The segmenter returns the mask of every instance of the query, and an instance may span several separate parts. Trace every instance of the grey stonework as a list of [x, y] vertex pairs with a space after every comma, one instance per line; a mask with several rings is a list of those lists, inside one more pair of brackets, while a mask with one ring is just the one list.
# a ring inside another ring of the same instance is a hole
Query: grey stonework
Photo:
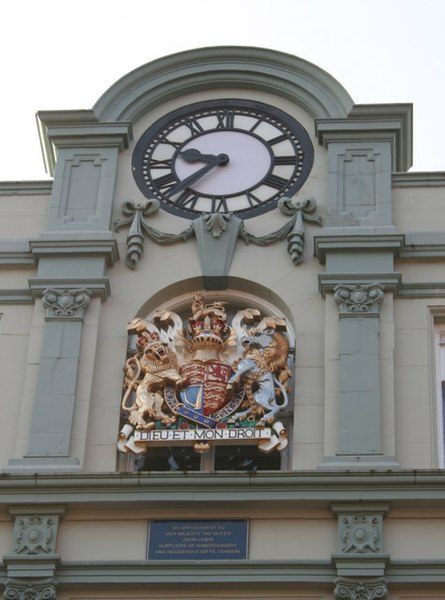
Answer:
[[387, 581], [383, 577], [375, 578], [370, 578], [356, 579], [339, 577], [335, 581], [334, 596], [335, 600], [385, 600], [388, 595]]
[[349, 455], [366, 455], [381, 454], [381, 416], [378, 337], [379, 333], [378, 309], [383, 299], [383, 293], [379, 285], [364, 285], [351, 286], [337, 285], [334, 297], [340, 309], [339, 393], [338, 438], [338, 454]]
[[56, 600], [56, 582], [52, 579], [47, 579], [43, 581], [30, 581], [12, 578], [8, 578], [5, 583], [4, 596], [4, 600]]

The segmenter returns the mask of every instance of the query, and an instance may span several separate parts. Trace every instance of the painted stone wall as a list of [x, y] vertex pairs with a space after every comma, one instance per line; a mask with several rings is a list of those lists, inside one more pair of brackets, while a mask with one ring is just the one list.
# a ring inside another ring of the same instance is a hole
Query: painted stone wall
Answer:
[[[443, 597], [444, 575], [443, 447], [435, 329], [444, 325], [445, 285], [443, 281], [444, 237], [440, 225], [444, 218], [444, 174], [411, 174], [411, 105], [355, 105], [345, 90], [328, 74], [300, 59], [261, 49], [219, 48], [182, 53], [141, 67], [109, 88], [91, 110], [41, 112], [38, 116], [45, 161], [53, 182], [0, 183], [0, 374], [2, 378], [0, 456], [0, 581], [6, 598], [180, 598], [304, 598], [367, 599]], [[286, 320], [295, 342], [294, 373], [288, 449], [280, 471], [215, 473], [206, 461], [202, 473], [137, 472], [132, 461], [119, 459], [117, 449], [129, 321], [189, 306], [196, 291], [203, 291], [209, 299], [257, 306]], [[169, 112], [195, 102], [231, 98], [261, 102], [288, 113], [308, 131], [314, 150], [314, 166], [302, 189], [278, 208], [241, 223], [220, 213], [213, 228], [201, 215], [193, 222], [147, 205], [132, 175], [132, 153], [145, 130]], [[156, 565], [146, 559], [149, 520], [197, 519], [237, 518], [249, 520], [249, 551], [245, 561], [223, 563]]]

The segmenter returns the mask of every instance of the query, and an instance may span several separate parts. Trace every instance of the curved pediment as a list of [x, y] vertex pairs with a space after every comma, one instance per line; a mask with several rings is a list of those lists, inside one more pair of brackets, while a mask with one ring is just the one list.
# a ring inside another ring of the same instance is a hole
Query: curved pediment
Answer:
[[176, 96], [212, 88], [239, 87], [274, 93], [298, 104], [315, 118], [345, 118], [353, 107], [353, 101], [345, 89], [329, 74], [312, 63], [286, 53], [256, 47], [224, 46], [189, 50], [158, 59], [142, 66], [127, 74], [110, 87], [96, 103], [93, 110], [98, 119], [104, 121], [135, 121], [148, 111]]

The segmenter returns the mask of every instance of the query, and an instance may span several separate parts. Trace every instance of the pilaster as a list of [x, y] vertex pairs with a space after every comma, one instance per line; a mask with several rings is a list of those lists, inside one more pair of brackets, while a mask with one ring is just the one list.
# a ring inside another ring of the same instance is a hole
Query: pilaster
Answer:
[[2, 558], [7, 570], [4, 592], [4, 598], [10, 600], [52, 600], [56, 598], [56, 573], [60, 558], [56, 551], [58, 525], [64, 513], [64, 508], [60, 506], [50, 506], [42, 507], [37, 511], [32, 507], [22, 506], [24, 507], [11, 507], [9, 511], [14, 520], [13, 539], [10, 553]]
[[101, 287], [103, 300], [107, 297], [107, 282], [103, 281], [107, 266], [112, 265], [117, 258], [117, 246], [111, 231], [111, 218], [119, 151], [127, 148], [132, 137], [131, 124], [126, 122], [100, 123], [91, 111], [43, 111], [38, 114], [38, 123], [47, 171], [54, 176], [46, 230], [41, 233], [38, 240], [31, 241], [31, 251], [38, 264], [37, 276], [31, 284], [40, 291], [62, 280], [75, 280], [77, 284], [90, 289]]
[[[107, 270], [118, 258], [117, 244], [110, 227], [119, 152], [127, 148], [132, 137], [131, 124], [127, 122], [99, 122], [92, 111], [49, 111], [39, 113], [38, 118], [42, 147], [48, 172], [54, 176], [46, 230], [41, 233], [38, 239], [30, 241], [31, 254], [37, 265], [37, 275], [28, 282], [33, 299], [42, 298], [42, 305], [46, 312], [41, 353], [37, 359], [38, 365], [37, 382], [30, 376], [29, 386], [33, 394], [32, 414], [26, 452], [23, 458], [11, 458], [5, 471], [75, 471], [81, 469], [79, 458], [71, 455], [71, 432], [75, 414], [83, 317], [92, 297], [99, 297], [103, 302], [111, 295]], [[16, 454], [21, 455], [24, 451], [22, 446]]]
[[324, 145], [328, 151], [328, 213], [325, 225], [332, 228], [367, 227], [385, 227], [389, 232], [392, 228], [391, 176], [392, 171], [405, 171], [412, 165], [412, 106], [406, 105], [355, 106], [347, 118], [337, 119], [317, 119], [316, 130], [320, 144]]
[[83, 317], [90, 302], [91, 292], [86, 289], [58, 289], [54, 288], [43, 291], [42, 304], [46, 311], [44, 333], [32, 414], [27, 453], [22, 459], [10, 459], [9, 464], [5, 471], [10, 471], [81, 470], [78, 459], [70, 456], [71, 433], [75, 404]]
[[382, 288], [377, 284], [359, 285], [339, 285], [335, 288], [334, 299], [339, 309], [340, 319], [339, 389], [339, 414], [337, 455], [378, 455], [382, 454], [380, 424], [380, 386], [378, 349], [379, 309], [384, 297]]
[[384, 553], [383, 534], [383, 522], [390, 509], [388, 504], [351, 504], [337, 504], [330, 506], [338, 520], [337, 553], [332, 556], [337, 572], [337, 577], [334, 582], [334, 599], [339, 600], [385, 600], [388, 595], [387, 581], [385, 577], [385, 570], [390, 558]]
[[388, 468], [397, 466], [393, 458], [384, 454], [382, 442], [381, 393], [379, 338], [379, 311], [384, 298], [384, 289], [377, 283], [356, 283], [354, 284], [338, 284], [334, 289], [334, 299], [339, 311], [338, 389], [337, 427], [335, 456], [325, 456], [319, 468], [376, 468], [383, 466]]
[[[397, 468], [392, 442], [395, 438], [393, 423], [385, 422], [386, 444], [383, 443], [382, 403], [385, 398], [385, 414], [393, 414], [391, 407], [394, 403], [394, 390], [390, 388], [389, 378], [385, 378], [386, 387], [382, 390], [381, 364], [385, 359], [385, 369], [393, 368], [393, 356], [386, 347], [382, 354], [380, 330], [380, 309], [385, 295], [395, 294], [400, 287], [401, 275], [394, 270], [394, 259], [399, 255], [404, 243], [403, 235], [385, 232], [376, 227], [373, 234], [364, 235], [359, 227], [353, 227], [348, 234], [323, 230], [324, 235], [317, 236], [314, 241], [315, 254], [327, 270], [319, 275], [319, 292], [325, 299], [332, 294], [338, 313], [337, 326], [332, 320], [332, 326], [337, 328], [338, 347], [334, 348], [331, 341], [326, 338], [326, 354], [328, 363], [326, 367], [326, 415], [325, 456], [319, 468]], [[392, 320], [392, 302], [387, 302], [386, 319]], [[330, 376], [333, 369], [337, 370], [335, 376]]]

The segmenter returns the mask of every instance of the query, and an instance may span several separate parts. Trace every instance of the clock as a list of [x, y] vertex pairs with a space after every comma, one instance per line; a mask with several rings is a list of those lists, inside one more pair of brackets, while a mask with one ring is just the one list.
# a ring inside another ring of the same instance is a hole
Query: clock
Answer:
[[166, 115], [149, 127], [136, 144], [132, 160], [133, 175], [140, 190], [148, 198], [157, 198], [164, 209], [170, 213], [193, 219], [204, 213], [232, 213], [241, 218], [250, 218], [275, 208], [280, 198], [291, 196], [302, 187], [312, 169], [314, 152], [310, 137], [301, 124], [281, 110], [260, 102], [238, 99], [224, 99], [200, 102], [185, 106]]

